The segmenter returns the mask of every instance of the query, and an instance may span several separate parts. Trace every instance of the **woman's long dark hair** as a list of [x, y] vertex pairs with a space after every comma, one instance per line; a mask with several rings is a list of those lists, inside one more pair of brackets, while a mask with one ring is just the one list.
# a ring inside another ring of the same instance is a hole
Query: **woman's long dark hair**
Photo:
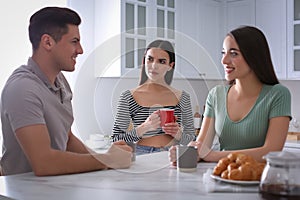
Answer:
[[[269, 47], [265, 36], [262, 31], [255, 27], [247, 26], [243, 26], [238, 28], [231, 31], [228, 35], [234, 38], [238, 45], [242, 55], [249, 66], [254, 72], [258, 78], [263, 84], [274, 85], [279, 83], [279, 82], [275, 73], [271, 58]], [[229, 83], [232, 84], [236, 81], [234, 80]]]
[[141, 85], [147, 81], [148, 77], [145, 71], [145, 57], [148, 50], [152, 48], [158, 48], [163, 50], [167, 52], [169, 56], [170, 62], [170, 63], [174, 62], [173, 68], [167, 72], [165, 76], [165, 80], [168, 85], [170, 85], [173, 79], [173, 77], [175, 66], [175, 55], [173, 46], [169, 41], [163, 40], [155, 40], [148, 45], [145, 51], [144, 56], [142, 62], [141, 74], [140, 79], [139, 85]]

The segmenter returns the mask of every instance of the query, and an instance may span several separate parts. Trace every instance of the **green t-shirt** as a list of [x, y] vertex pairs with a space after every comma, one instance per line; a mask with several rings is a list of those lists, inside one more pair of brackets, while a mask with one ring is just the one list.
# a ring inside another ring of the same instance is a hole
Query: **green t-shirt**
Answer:
[[235, 122], [230, 119], [227, 112], [227, 94], [230, 87], [229, 85], [220, 85], [213, 88], [209, 93], [207, 98], [204, 116], [207, 117], [215, 118], [215, 132], [219, 140], [220, 150], [234, 150], [252, 148], [263, 146], [264, 144], [269, 124], [269, 120], [274, 117], [283, 116], [287, 116], [291, 117], [291, 96], [289, 90], [281, 84], [277, 84], [275, 85], [263, 85], [262, 91], [260, 92], [259, 96], [254, 105], [247, 115], [239, 121]]

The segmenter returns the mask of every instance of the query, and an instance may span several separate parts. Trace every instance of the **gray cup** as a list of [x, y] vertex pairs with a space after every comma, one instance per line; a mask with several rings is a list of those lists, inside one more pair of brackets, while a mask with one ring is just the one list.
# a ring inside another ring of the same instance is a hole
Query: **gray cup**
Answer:
[[136, 159], [136, 143], [134, 142], [126, 142], [128, 146], [129, 146], [133, 149], [132, 154], [132, 161], [135, 161]]
[[197, 148], [196, 148], [192, 146], [176, 146], [177, 164], [177, 169], [182, 172], [193, 172], [197, 170], [198, 155]]

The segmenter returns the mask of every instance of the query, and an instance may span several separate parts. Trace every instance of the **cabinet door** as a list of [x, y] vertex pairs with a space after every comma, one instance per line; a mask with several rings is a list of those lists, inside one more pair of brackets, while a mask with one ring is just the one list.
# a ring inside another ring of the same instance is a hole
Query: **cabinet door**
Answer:
[[191, 0], [187, 1], [177, 1], [177, 6], [176, 25], [177, 29], [175, 42], [176, 60], [176, 72], [175, 76], [179, 76], [186, 78], [199, 78], [197, 71], [194, 66], [198, 64], [198, 59], [197, 54], [198, 56], [199, 46], [197, 40], [198, 39], [197, 35], [199, 31], [199, 27], [197, 26], [196, 22], [199, 17], [198, 7], [199, 3], [197, 0]]
[[211, 58], [213, 62], [214, 66], [207, 66], [208, 68], [205, 73], [207, 78], [214, 79], [224, 79], [224, 71], [223, 67], [221, 63], [222, 53], [221, 55], [223, 40], [225, 36], [224, 30], [225, 26], [223, 22], [224, 17], [223, 4], [220, 2], [208, 0], [202, 0], [200, 4], [200, 22], [199, 26], [200, 28], [199, 35], [199, 39], [200, 43], [207, 52]]
[[239, 0], [235, 1], [228, 1], [226, 4], [226, 10], [227, 18], [226, 16], [227, 24], [227, 32], [228, 32], [233, 29], [237, 28], [242, 25], [255, 25], [255, 0]]
[[288, 55], [288, 67], [287, 65], [288, 71], [288, 79], [291, 79], [300, 80], [300, 0], [289, 0], [288, 2], [287, 0], [288, 21], [287, 19], [288, 25], [287, 29], [288, 31]]
[[287, 48], [286, 44], [287, 38], [286, 31], [286, 0], [256, 0], [256, 26], [262, 30], [267, 38], [275, 71], [279, 79], [286, 79], [286, 65], [287, 61], [286, 56], [286, 52]]
[[177, 63], [176, 67], [181, 76], [188, 78], [218, 79], [224, 78], [220, 73], [220, 51], [221, 53], [220, 44], [220, 39], [221, 35], [220, 30], [221, 25], [220, 20], [222, 19], [220, 15], [222, 7], [220, 2], [205, 0], [200, 1], [196, 0], [191, 0], [187, 1], [178, 1], [177, 18], [178, 16], [177, 25], [177, 36], [176, 41]]

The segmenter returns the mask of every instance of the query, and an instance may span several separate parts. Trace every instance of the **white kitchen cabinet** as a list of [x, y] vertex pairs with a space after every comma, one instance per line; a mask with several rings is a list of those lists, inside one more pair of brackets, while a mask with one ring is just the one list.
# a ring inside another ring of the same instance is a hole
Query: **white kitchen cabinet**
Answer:
[[95, 70], [96, 76], [109, 76], [107, 77], [115, 76], [138, 77], [140, 74], [140, 68], [144, 52], [146, 45], [156, 39], [164, 39], [174, 43], [175, 13], [175, 0], [160, 0], [156, 1], [142, 0], [115, 0], [109, 1], [99, 0], [95, 2], [95, 24], [95, 43], [100, 47], [96, 49], [95, 64]]
[[[156, 39], [166, 39], [175, 44], [174, 36], [176, 0], [159, 0], [155, 1], [145, 0], [89, 0], [85, 1], [77, 0], [69, 0], [68, 5], [76, 10], [83, 11], [79, 13], [85, 21], [82, 24], [90, 24], [84, 28], [92, 31], [87, 35], [83, 35], [82, 38], [88, 40], [88, 43], [92, 43], [94, 49], [88, 57], [93, 60], [95, 69], [94, 72], [96, 77], [138, 77], [140, 73], [140, 67], [145, 48], [147, 44]], [[83, 8], [89, 8], [89, 11]]]
[[234, 1], [228, 0], [226, 4], [227, 8], [226, 10], [227, 30], [228, 31], [240, 25], [253, 25], [261, 29], [267, 38], [275, 71], [278, 79], [283, 80], [293, 80], [291, 79], [300, 80], [300, 0], [240, 0]]
[[[176, 16], [176, 31], [177, 35], [176, 40], [176, 45], [175, 49], [176, 53], [176, 63], [175, 67], [177, 72], [174, 76], [191, 77], [199, 78], [197, 70], [193, 67], [199, 65], [199, 61], [197, 56], [199, 47], [197, 40], [198, 39], [197, 35], [199, 31], [199, 26], [196, 26], [196, 19], [199, 19], [198, 4], [199, 4], [197, 0], [190, 0], [188, 1], [177, 1], [176, 8], [177, 15]], [[188, 15], [185, 13], [189, 13]]]
[[289, 0], [287, 1], [288, 21], [287, 19], [288, 25], [287, 29], [288, 31], [288, 63], [287, 67], [288, 71], [288, 79], [293, 79], [300, 80], [300, 0]]
[[207, 79], [224, 79], [224, 71], [223, 67], [221, 63], [222, 53], [221, 55], [222, 50], [222, 46], [223, 40], [225, 36], [224, 31], [225, 26], [223, 21], [225, 14], [223, 7], [223, 3], [222, 2], [207, 0], [201, 0], [200, 3], [200, 7], [199, 11], [200, 15], [199, 26], [200, 29], [199, 34], [199, 41], [202, 46], [206, 50], [213, 61], [214, 66], [204, 66], [206, 69], [205, 73]]
[[221, 41], [222, 36], [221, 21], [222, 7], [220, 2], [216, 1], [204, 0], [200, 1], [196, 0], [190, 0], [188, 1], [177, 1], [177, 23], [176, 29], [177, 33], [176, 44], [176, 50], [177, 56], [176, 69], [182, 77], [189, 78], [218, 79], [223, 79], [220, 63]]
[[229, 32], [231, 30], [243, 25], [250, 25], [254, 26], [255, 24], [255, 0], [228, 0], [226, 3], [226, 16], [225, 20], [227, 29], [226, 28], [226, 32]]
[[[190, 0], [186, 1], [176, 0], [161, 0], [157, 1], [141, 0], [113, 0], [108, 2], [102, 0], [93, 2], [95, 7], [94, 20], [95, 31], [94, 34], [95, 51], [93, 51], [95, 63], [95, 73], [98, 78], [103, 76], [110, 77], [119, 76], [138, 77], [140, 73], [139, 69], [144, 51], [144, 49], [148, 43], [156, 39], [166, 39], [172, 42], [175, 47], [176, 58], [175, 77], [184, 78], [223, 79], [223, 70], [220, 63], [222, 42], [224, 35], [222, 24], [223, 17], [222, 12], [222, 2], [207, 0]], [[156, 27], [162, 28], [156, 31]], [[146, 30], [142, 29], [147, 26]]]
[[259, 29], [263, 31], [267, 39], [269, 45], [271, 56], [275, 70], [276, 76], [277, 74], [278, 79], [286, 79], [287, 75], [286, 72], [287, 72], [286, 68], [287, 58], [286, 54], [287, 48], [287, 32], [285, 31], [287, 28], [287, 21], [286, 12], [287, 4], [286, 0], [257, 0], [255, 9], [256, 13], [256, 20], [255, 24]]
[[[145, 46], [154, 39], [166, 39], [175, 44], [176, 58], [176, 70], [175, 77], [210, 79], [224, 79], [224, 74], [221, 62], [221, 56], [222, 44], [224, 37], [229, 31], [242, 25], [251, 25], [256, 26], [264, 32], [268, 41], [275, 70], [279, 79], [300, 79], [300, 0], [200, 0], [158, 0], [153, 1], [147, 0], [87, 0], [84, 4], [92, 4], [94, 9], [89, 12], [83, 12], [83, 18], [88, 13], [88, 19], [83, 24], [89, 35], [82, 35], [83, 39], [94, 46], [95, 74], [97, 76], [139, 76], [139, 67]], [[83, 11], [81, 0], [69, 0], [70, 4], [77, 6]], [[161, 27], [163, 31], [156, 31], [156, 27]], [[143, 32], [144, 26], [148, 29], [147, 33]]]

